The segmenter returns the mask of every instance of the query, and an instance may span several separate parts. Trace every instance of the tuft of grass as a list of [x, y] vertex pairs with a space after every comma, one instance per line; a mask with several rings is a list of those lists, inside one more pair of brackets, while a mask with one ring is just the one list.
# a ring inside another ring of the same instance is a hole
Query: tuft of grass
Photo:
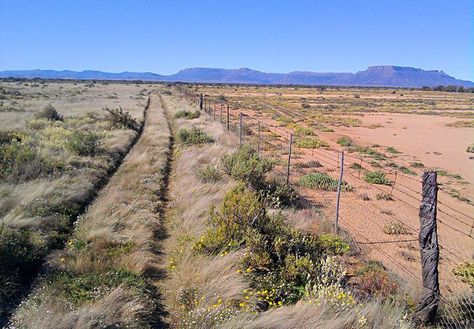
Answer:
[[[314, 189], [329, 191], [337, 191], [338, 180], [333, 178], [327, 174], [322, 172], [316, 172], [314, 173], [306, 174], [300, 178], [298, 184], [303, 187]], [[353, 187], [345, 182], [342, 182], [341, 187], [341, 191], [352, 191]]]
[[175, 115], [175, 118], [179, 118], [194, 119], [199, 118], [201, 113], [198, 111], [192, 111], [180, 110], [182, 111], [178, 111]]
[[322, 167], [322, 165], [319, 161], [311, 160], [312, 161], [304, 162], [298, 162], [293, 165], [297, 168], [305, 169], [306, 168], [318, 168]]
[[351, 138], [344, 136], [342, 137], [341, 137], [337, 140], [337, 144], [347, 147], [351, 146], [355, 146], [355, 145], [354, 141]]
[[219, 181], [222, 180], [222, 175], [221, 171], [214, 165], [212, 164], [208, 164], [200, 167], [198, 169], [196, 173], [197, 177], [203, 182], [206, 183], [210, 183], [210, 182], [214, 183]]
[[369, 183], [373, 184], [386, 185], [391, 185], [391, 181], [390, 180], [386, 178], [385, 173], [384, 173], [380, 171], [370, 172], [372, 171], [366, 171], [365, 174], [364, 180]]
[[296, 141], [296, 145], [301, 148], [312, 149], [314, 149], [323, 147], [327, 147], [330, 145], [325, 141], [315, 137], [304, 137], [306, 138], [299, 139]]
[[197, 145], [214, 143], [215, 140], [210, 136], [202, 130], [196, 127], [194, 127], [190, 129], [191, 130], [183, 128], [178, 131], [178, 138], [181, 143], [188, 146], [193, 145]]
[[423, 168], [425, 167], [423, 163], [419, 162], [411, 162], [410, 165], [411, 167], [416, 168]]
[[385, 224], [383, 228], [383, 232], [390, 235], [399, 235], [408, 234], [408, 231], [406, 227], [401, 222], [397, 221], [390, 221]]
[[352, 163], [349, 168], [357, 170], [360, 170], [364, 168], [358, 163]]
[[390, 146], [386, 148], [386, 151], [392, 154], [399, 154], [402, 153], [395, 148], [391, 146]]
[[467, 283], [472, 287], [474, 287], [474, 262], [467, 262], [460, 264], [454, 269], [453, 268], [453, 273], [457, 276], [461, 278], [462, 281]]
[[98, 151], [101, 144], [101, 139], [99, 135], [94, 132], [86, 131], [74, 130], [67, 141], [66, 140], [65, 146], [68, 150], [74, 154], [81, 156], [92, 156], [96, 155]]
[[402, 167], [398, 167], [398, 170], [407, 175], [409, 175], [416, 176], [417, 174], [415, 172], [408, 168], [404, 166], [400, 166]]
[[376, 199], [379, 200], [392, 201], [394, 200], [392, 196], [390, 194], [382, 192], [383, 193], [380, 193], [376, 194]]

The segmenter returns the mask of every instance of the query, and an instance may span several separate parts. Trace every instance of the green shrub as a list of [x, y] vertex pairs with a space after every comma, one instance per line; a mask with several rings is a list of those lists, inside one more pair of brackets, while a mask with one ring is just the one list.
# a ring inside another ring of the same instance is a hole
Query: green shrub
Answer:
[[371, 261], [355, 272], [358, 278], [358, 284], [355, 289], [359, 296], [363, 298], [378, 297], [386, 298], [397, 293], [399, 289], [399, 285], [397, 282], [390, 278], [387, 272], [381, 263], [373, 261]]
[[105, 106], [103, 109], [106, 113], [106, 120], [108, 120], [112, 128], [119, 128], [130, 129], [135, 131], [139, 131], [140, 125], [135, 118], [131, 116], [130, 112], [123, 110], [121, 106], [116, 109], [111, 109]]
[[472, 144], [471, 144], [467, 147], [466, 152], [470, 153], [474, 153], [474, 143]]
[[402, 153], [395, 148], [391, 146], [389, 147], [388, 148], [387, 146], [386, 151], [393, 154], [398, 154]]
[[414, 176], [417, 175], [415, 172], [404, 166], [400, 166], [398, 169], [403, 173], [405, 174]]
[[178, 138], [181, 143], [185, 145], [197, 145], [214, 143], [214, 139], [202, 130], [198, 128], [194, 127], [189, 130], [183, 128], [178, 131]]
[[322, 167], [322, 164], [318, 161], [312, 160], [308, 162], [298, 162], [293, 165], [297, 168], [305, 169], [306, 168], [317, 168]]
[[339, 145], [348, 147], [350, 146], [354, 146], [355, 144], [353, 140], [351, 138], [343, 136], [337, 140], [337, 142]]
[[411, 167], [416, 168], [423, 168], [425, 167], [423, 163], [419, 162], [411, 162], [410, 165]]
[[199, 167], [196, 174], [199, 179], [203, 182], [206, 183], [213, 182], [217, 182], [221, 180], [222, 179], [222, 175], [220, 171], [215, 165], [210, 164]]
[[327, 147], [330, 145], [325, 141], [315, 137], [304, 137], [306, 138], [299, 139], [296, 141], [296, 145], [301, 148], [312, 149], [314, 149], [322, 147]]
[[192, 111], [194, 112], [184, 110], [180, 110], [175, 114], [175, 118], [183, 118], [192, 119], [199, 118], [201, 113], [198, 111]]
[[[316, 172], [308, 174], [300, 177], [298, 184], [303, 187], [314, 189], [329, 191], [337, 191], [338, 180], [333, 178], [327, 174], [322, 172]], [[341, 185], [341, 191], [352, 191], [353, 187], [345, 182], [343, 181]]]
[[265, 184], [265, 175], [270, 171], [271, 171], [274, 165], [274, 161], [259, 154], [252, 146], [245, 144], [237, 150], [231, 153], [225, 154], [221, 157], [221, 165], [224, 172], [234, 178], [247, 183], [254, 188], [259, 189]]
[[357, 146], [352, 148], [351, 147], [351, 151], [354, 151], [365, 154], [375, 159], [376, 160], [385, 160], [386, 158], [387, 157], [383, 154], [369, 147]]
[[295, 135], [300, 136], [309, 136], [314, 135], [314, 131], [310, 128], [305, 127], [297, 125], [296, 125], [294, 129], [294, 131]]
[[38, 119], [44, 119], [52, 121], [63, 121], [63, 116], [51, 105], [47, 105], [40, 111], [35, 114], [35, 118]]
[[262, 190], [260, 191], [264, 200], [266, 205], [273, 208], [298, 207], [301, 205], [300, 198], [298, 193], [291, 185], [287, 184], [285, 179], [281, 176], [277, 176], [267, 180]]
[[326, 233], [320, 235], [317, 240], [318, 245], [324, 250], [326, 254], [332, 255], [336, 255], [343, 254], [349, 251], [350, 247], [340, 236], [332, 234]]
[[468, 262], [460, 264], [453, 271], [456, 276], [460, 277], [462, 281], [467, 283], [472, 287], [474, 287], [474, 262]]
[[77, 155], [82, 156], [93, 156], [97, 154], [99, 147], [101, 143], [100, 136], [94, 132], [74, 130], [66, 142], [65, 147], [71, 152]]
[[370, 172], [372, 171], [366, 171], [364, 179], [367, 182], [372, 184], [387, 185], [391, 185], [391, 181], [386, 178], [384, 173], [380, 171]]
[[401, 222], [397, 221], [392, 221], [385, 223], [385, 224], [383, 228], [383, 232], [390, 235], [397, 235], [408, 234], [408, 231], [405, 226]]

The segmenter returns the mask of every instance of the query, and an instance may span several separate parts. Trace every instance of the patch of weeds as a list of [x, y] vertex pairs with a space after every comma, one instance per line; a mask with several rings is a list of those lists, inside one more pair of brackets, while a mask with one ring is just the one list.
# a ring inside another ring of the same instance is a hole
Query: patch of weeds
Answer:
[[146, 289], [147, 285], [143, 278], [138, 274], [125, 269], [116, 269], [103, 273], [87, 273], [80, 275], [66, 272], [54, 273], [49, 279], [51, 286], [55, 289], [69, 301], [76, 305], [80, 305], [88, 301], [96, 299], [104, 295], [112, 289], [122, 285], [137, 292], [142, 292]]
[[294, 164], [294, 167], [301, 169], [312, 168], [318, 168], [322, 167], [322, 164], [318, 161], [312, 160], [308, 162], [298, 162]]
[[401, 222], [397, 221], [390, 221], [385, 224], [383, 228], [383, 232], [390, 235], [401, 235], [408, 234], [408, 231], [406, 227]]
[[375, 150], [373, 148], [360, 146], [355, 146], [357, 147], [353, 147], [352, 150], [360, 153], [365, 154], [375, 159], [376, 160], [385, 160], [386, 158], [386, 156], [382, 153]]
[[356, 145], [355, 144], [354, 142], [351, 138], [344, 136], [342, 137], [341, 137], [337, 140], [337, 144], [347, 147]]
[[391, 195], [387, 193], [382, 192], [377, 194], [376, 195], [376, 199], [379, 200], [392, 201], [394, 200], [392, 196]]
[[264, 185], [265, 175], [273, 169], [274, 163], [272, 160], [259, 154], [251, 145], [245, 144], [237, 150], [231, 153], [225, 154], [221, 157], [221, 167], [225, 173], [236, 179], [247, 183], [255, 189], [259, 189]]
[[423, 163], [419, 162], [411, 162], [410, 165], [411, 167], [416, 168], [423, 168], [425, 167]]
[[383, 214], [391, 216], [395, 215], [394, 214], [391, 210], [381, 210], [380, 213]]
[[363, 298], [374, 297], [387, 297], [391, 295], [395, 295], [398, 291], [399, 287], [398, 283], [390, 278], [387, 272], [381, 263], [373, 261], [371, 261], [356, 271], [356, 274], [358, 283], [355, 289], [358, 295], [359, 295]]
[[407, 175], [409, 175], [416, 176], [417, 174], [415, 172], [408, 168], [404, 166], [402, 166], [398, 168], [398, 170]]
[[349, 167], [349, 168], [357, 170], [360, 170], [364, 168], [358, 163], [352, 163]]
[[282, 115], [280, 115], [275, 118], [276, 121], [286, 124], [289, 124], [293, 122], [293, 119], [289, 117]]
[[386, 151], [392, 154], [398, 154], [402, 153], [395, 148], [391, 146], [389, 147], [388, 148], [387, 146]]
[[219, 181], [222, 180], [222, 175], [221, 171], [214, 165], [212, 164], [208, 164], [202, 166], [197, 169], [196, 175], [200, 180], [201, 182], [206, 183], [214, 183]]
[[380, 171], [373, 171], [375, 172], [370, 171], [366, 171], [365, 174], [364, 180], [369, 183], [373, 184], [386, 185], [391, 185], [391, 181], [390, 180], [386, 178], [385, 173], [384, 173]]
[[459, 265], [454, 269], [453, 268], [453, 273], [457, 276], [464, 282], [468, 284], [472, 287], [474, 287], [474, 262], [466, 262]]
[[299, 139], [296, 141], [296, 145], [301, 148], [312, 149], [314, 149], [322, 147], [327, 147], [330, 145], [325, 141], [315, 137], [304, 137], [306, 138]]
[[474, 143], [472, 144], [471, 144], [467, 147], [466, 152], [470, 153], [474, 153]]
[[260, 191], [262, 198], [267, 206], [274, 208], [279, 208], [296, 207], [296, 208], [300, 206], [300, 198], [298, 193], [291, 185], [287, 184], [285, 179], [281, 176], [269, 178], [265, 183], [265, 186]]
[[71, 134], [65, 144], [66, 149], [67, 149], [72, 153], [81, 156], [93, 156], [97, 154], [101, 143], [101, 138], [97, 133], [89, 131], [85, 131], [75, 130]]
[[175, 118], [179, 118], [194, 119], [199, 118], [201, 113], [198, 111], [192, 111], [180, 110], [175, 114]]
[[183, 128], [178, 131], [178, 138], [181, 143], [188, 146], [193, 145], [198, 145], [214, 143], [215, 140], [205, 132], [197, 127], [194, 127], [189, 130]]
[[370, 201], [371, 199], [368, 195], [367, 193], [364, 193], [360, 195], [361, 199], [364, 201]]
[[[314, 173], [306, 174], [300, 178], [298, 184], [303, 187], [314, 189], [329, 191], [337, 191], [338, 180], [333, 178], [327, 174], [322, 172], [316, 172]], [[341, 191], [351, 191], [355, 188], [343, 181], [341, 185]]]
[[377, 168], [383, 168], [381, 164], [379, 162], [375, 161], [371, 161], [370, 164], [372, 167]]
[[63, 121], [63, 116], [51, 105], [47, 105], [40, 111], [35, 114], [35, 118], [38, 119], [45, 119], [51, 121]]

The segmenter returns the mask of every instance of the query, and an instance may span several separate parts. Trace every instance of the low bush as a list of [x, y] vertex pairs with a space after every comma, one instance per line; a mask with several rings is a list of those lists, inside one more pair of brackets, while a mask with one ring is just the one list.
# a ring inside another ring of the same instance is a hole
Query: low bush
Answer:
[[387, 146], [386, 151], [393, 154], [398, 154], [402, 153], [395, 148], [391, 146], [389, 147], [388, 148]]
[[354, 146], [355, 144], [353, 140], [351, 138], [343, 136], [337, 140], [337, 142], [339, 145], [348, 147], [350, 146]]
[[276, 176], [278, 177], [273, 177], [266, 180], [265, 185], [260, 191], [261, 195], [267, 206], [274, 208], [278, 208], [297, 207], [301, 206], [300, 198], [298, 193], [291, 185], [287, 184], [285, 179], [281, 176]]
[[204, 165], [198, 168], [196, 175], [203, 183], [216, 182], [222, 180], [222, 174], [220, 170], [214, 165], [212, 164], [207, 164], [209, 165]]
[[298, 162], [293, 165], [297, 168], [305, 169], [306, 168], [318, 168], [322, 167], [322, 164], [318, 161], [312, 160], [308, 162]]
[[363, 298], [374, 297], [380, 297], [384, 298], [397, 293], [399, 286], [397, 282], [390, 278], [387, 272], [381, 263], [372, 261], [365, 265], [360, 269], [355, 272], [359, 280], [355, 290], [359, 296]]
[[265, 175], [272, 170], [274, 165], [274, 161], [259, 154], [252, 146], [245, 144], [237, 150], [231, 153], [225, 154], [221, 157], [221, 167], [225, 173], [236, 179], [247, 183], [255, 189], [262, 189], [265, 184]]
[[349, 150], [353, 151], [368, 155], [376, 160], [385, 160], [386, 158], [386, 156], [380, 152], [377, 151], [372, 148], [368, 147], [358, 146], [354, 147], [353, 147]]
[[425, 167], [423, 163], [419, 162], [411, 162], [410, 165], [411, 167], [416, 168], [423, 168]]
[[467, 283], [472, 287], [474, 288], [474, 262], [468, 262], [458, 265], [453, 271], [453, 272], [456, 276], [460, 277], [462, 281]]
[[358, 163], [352, 163], [349, 168], [357, 170], [360, 170], [364, 168]]
[[399, 235], [408, 234], [408, 231], [405, 226], [401, 222], [397, 221], [392, 221], [385, 223], [385, 224], [383, 228], [383, 232], [390, 235]]
[[466, 152], [470, 153], [474, 153], [474, 143], [472, 144], [471, 144], [467, 147]]
[[[333, 178], [327, 174], [322, 172], [316, 172], [314, 173], [306, 174], [299, 179], [298, 184], [303, 187], [314, 189], [329, 191], [337, 191], [338, 180]], [[352, 191], [353, 187], [345, 182], [343, 181], [341, 185], [341, 191]]]
[[189, 130], [183, 128], [178, 131], [178, 138], [181, 143], [188, 146], [193, 145], [197, 145], [214, 143], [214, 139], [205, 132], [198, 128], [194, 127]]
[[52, 121], [63, 121], [63, 116], [51, 105], [47, 105], [40, 111], [35, 114], [35, 118], [38, 119], [44, 119]]
[[119, 128], [130, 129], [136, 131], [140, 130], [140, 125], [135, 118], [131, 116], [130, 112], [123, 110], [120, 106], [116, 109], [111, 109], [105, 106], [103, 109], [106, 113], [106, 120], [108, 120], [112, 128]]
[[387, 185], [391, 185], [391, 181], [390, 180], [386, 178], [385, 173], [384, 173], [380, 171], [370, 172], [372, 171], [366, 171], [364, 179], [367, 182], [372, 184]]
[[323, 147], [327, 147], [330, 145], [325, 141], [315, 137], [304, 137], [306, 138], [299, 139], [296, 141], [296, 145], [301, 148], [312, 149], [314, 149]]
[[408, 168], [404, 166], [400, 166], [398, 169], [403, 173], [407, 175], [411, 175], [413, 176], [418, 175], [415, 172]]
[[392, 196], [389, 194], [382, 192], [377, 194], [376, 195], [376, 199], [379, 200], [392, 201], [394, 200]]
[[68, 140], [66, 141], [65, 146], [71, 153], [81, 156], [92, 156], [96, 155], [99, 149], [101, 143], [101, 139], [99, 135], [93, 132], [76, 130], [71, 133], [71, 134]]
[[199, 111], [195, 111], [191, 112], [192, 111], [180, 110], [182, 111], [178, 111], [175, 115], [175, 118], [181, 118], [192, 119], [199, 118], [201, 113]]

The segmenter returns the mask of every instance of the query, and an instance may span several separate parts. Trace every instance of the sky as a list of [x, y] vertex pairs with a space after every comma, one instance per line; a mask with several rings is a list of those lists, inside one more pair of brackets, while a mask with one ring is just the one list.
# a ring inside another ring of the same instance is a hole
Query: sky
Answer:
[[286, 0], [195, 0], [0, 0], [0, 70], [14, 69], [99, 70], [110, 72], [132, 71], [171, 74], [188, 67], [251, 68], [267, 72], [311, 71], [318, 72], [357, 72], [373, 65], [394, 65], [441, 70], [454, 77], [474, 81], [474, 1], [470, 0], [371, 0]]

